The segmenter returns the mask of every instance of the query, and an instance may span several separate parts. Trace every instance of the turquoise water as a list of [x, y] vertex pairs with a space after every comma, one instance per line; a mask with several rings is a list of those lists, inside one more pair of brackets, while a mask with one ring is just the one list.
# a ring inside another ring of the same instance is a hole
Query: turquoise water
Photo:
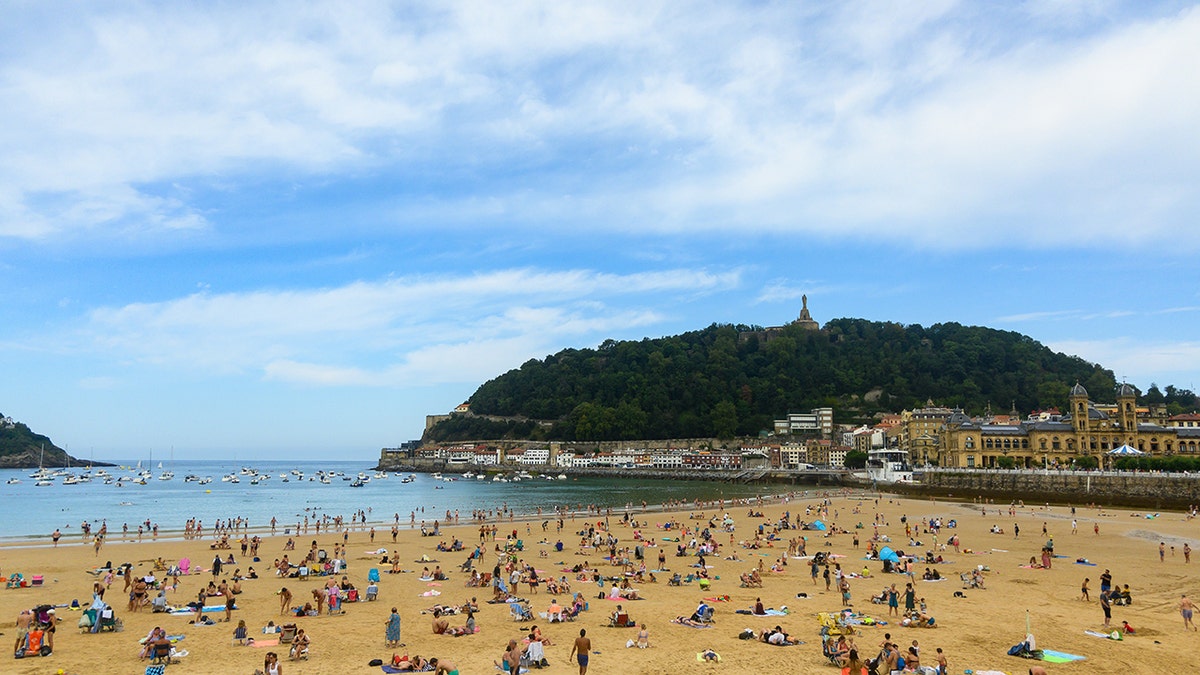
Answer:
[[[188, 518], [198, 518], [208, 530], [217, 519], [249, 518], [250, 527], [267, 527], [272, 516], [278, 519], [280, 532], [311, 514], [349, 517], [360, 510], [368, 512], [368, 520], [379, 525], [382, 538], [398, 512], [402, 527], [407, 527], [415, 510], [418, 527], [421, 521], [444, 520], [446, 510], [458, 510], [464, 523], [472, 510], [511, 508], [519, 515], [535, 513], [538, 506], [548, 513], [556, 507], [595, 504], [616, 509], [628, 503], [657, 505], [666, 500], [681, 500], [749, 497], [761, 494], [765, 487], [681, 480], [601, 479], [535, 480], [507, 483], [474, 480], [447, 473], [455, 482], [436, 481], [427, 474], [417, 474], [411, 483], [404, 484], [396, 473], [354, 489], [342, 476], [334, 476], [330, 485], [308, 480], [319, 470], [354, 477], [361, 471], [371, 477], [373, 462], [279, 462], [179, 461], [162, 464], [176, 475], [171, 481], [159, 481], [157, 464], [146, 484], [106, 485], [93, 474], [92, 482], [65, 486], [59, 477], [52, 486], [35, 487], [30, 470], [0, 470], [0, 502], [10, 516], [0, 520], [0, 538], [47, 536], [58, 527], [67, 541], [79, 539], [81, 522], [92, 522], [94, 531], [106, 520], [112, 540], [119, 536], [123, 524], [128, 524], [132, 533], [147, 519], [160, 526], [160, 537], [179, 532]], [[244, 465], [272, 477], [253, 486], [249, 476], [239, 474]], [[183, 481], [187, 474], [213, 477], [208, 485]], [[130, 469], [106, 468], [111, 477], [132, 476]], [[221, 482], [222, 475], [237, 473], [241, 483]], [[297, 469], [305, 475], [302, 481], [290, 472]], [[291, 482], [283, 483], [280, 474], [287, 474]], [[14, 476], [22, 482], [6, 484]]]

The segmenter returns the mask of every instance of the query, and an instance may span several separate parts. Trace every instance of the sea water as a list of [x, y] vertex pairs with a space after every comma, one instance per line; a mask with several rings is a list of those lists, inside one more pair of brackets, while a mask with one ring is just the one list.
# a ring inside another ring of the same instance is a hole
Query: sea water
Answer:
[[[160, 537], [178, 536], [188, 518], [200, 519], [208, 532], [217, 520], [247, 518], [252, 529], [268, 527], [272, 517], [277, 518], [279, 534], [310, 516], [310, 524], [323, 515], [347, 517], [364, 510], [382, 542], [387, 537], [398, 513], [401, 529], [445, 520], [446, 511], [459, 511], [460, 523], [469, 522], [471, 511], [510, 508], [519, 516], [535, 514], [539, 506], [550, 519], [555, 508], [569, 507], [582, 516], [587, 505], [610, 507], [619, 514], [627, 504], [657, 506], [668, 500], [731, 499], [783, 491], [781, 486], [758, 486], [688, 480], [573, 478], [565, 480], [528, 479], [505, 483], [463, 477], [456, 473], [443, 473], [454, 481], [436, 480], [429, 474], [416, 474], [410, 483], [400, 482], [407, 474], [389, 473], [386, 479], [373, 478], [357, 489], [350, 485], [360, 472], [374, 477], [373, 462], [290, 462], [268, 461], [245, 463], [209, 460], [164, 462], [162, 470], [155, 466], [145, 485], [132, 484], [133, 468], [105, 467], [114, 482], [106, 485], [93, 468], [91, 482], [66, 485], [57, 477], [52, 486], [36, 486], [30, 470], [0, 470], [0, 502], [8, 516], [0, 520], [0, 539], [47, 537], [57, 527], [67, 542], [80, 540], [82, 522], [91, 522], [93, 534], [106, 521], [110, 541], [119, 541], [125, 523], [135, 539], [138, 525], [148, 520], [159, 525]], [[252, 476], [240, 473], [244, 466], [271, 477], [252, 486]], [[210, 484], [183, 481], [187, 474], [213, 478]], [[328, 485], [312, 479], [319, 470], [333, 475]], [[223, 475], [236, 474], [240, 483], [222, 482]], [[164, 469], [175, 473], [172, 480], [157, 479]], [[76, 468], [68, 473], [81, 474], [86, 470]], [[119, 488], [116, 478], [128, 477]], [[20, 483], [7, 484], [14, 476]]]

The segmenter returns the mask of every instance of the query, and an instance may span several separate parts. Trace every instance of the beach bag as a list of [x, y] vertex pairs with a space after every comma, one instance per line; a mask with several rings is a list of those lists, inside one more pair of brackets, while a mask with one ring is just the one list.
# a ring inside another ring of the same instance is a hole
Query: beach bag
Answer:
[[380, 659], [374, 659], [368, 662], [368, 667], [377, 667], [383, 665], [383, 661]]

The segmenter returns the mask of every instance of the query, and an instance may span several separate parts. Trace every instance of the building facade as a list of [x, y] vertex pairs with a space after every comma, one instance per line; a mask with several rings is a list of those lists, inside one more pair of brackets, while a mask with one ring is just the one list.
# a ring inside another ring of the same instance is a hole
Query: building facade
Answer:
[[1155, 415], [1155, 410], [1137, 407], [1135, 390], [1128, 384], [1119, 385], [1116, 405], [1096, 405], [1090, 401], [1087, 390], [1077, 383], [1070, 391], [1068, 412], [1064, 415], [1032, 417], [1017, 424], [985, 424], [972, 420], [960, 411], [952, 411], [937, 434], [937, 455], [941, 466], [971, 468], [995, 468], [1011, 464], [1017, 467], [1066, 466], [1083, 457], [1094, 458], [1100, 467], [1109, 464], [1108, 452], [1127, 445], [1155, 458], [1180, 454], [1192, 456], [1200, 455], [1200, 427], [1167, 426], [1168, 420]]

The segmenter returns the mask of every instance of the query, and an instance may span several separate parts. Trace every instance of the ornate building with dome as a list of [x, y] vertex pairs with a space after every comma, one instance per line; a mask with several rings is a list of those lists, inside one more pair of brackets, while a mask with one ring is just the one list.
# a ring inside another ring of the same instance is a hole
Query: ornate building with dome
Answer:
[[946, 420], [939, 432], [937, 454], [940, 466], [968, 468], [993, 468], [1009, 463], [1004, 458], [1011, 458], [1016, 467], [1066, 466], [1079, 457], [1094, 457], [1101, 467], [1107, 465], [1109, 452], [1126, 445], [1155, 458], [1179, 454], [1200, 457], [1200, 428], [1173, 424], [1155, 411], [1137, 407], [1136, 390], [1128, 384], [1118, 385], [1116, 405], [1098, 405], [1089, 400], [1088, 391], [1077, 383], [1070, 391], [1067, 414], [1043, 419], [1032, 419], [1013, 424], [983, 424], [956, 410]]

